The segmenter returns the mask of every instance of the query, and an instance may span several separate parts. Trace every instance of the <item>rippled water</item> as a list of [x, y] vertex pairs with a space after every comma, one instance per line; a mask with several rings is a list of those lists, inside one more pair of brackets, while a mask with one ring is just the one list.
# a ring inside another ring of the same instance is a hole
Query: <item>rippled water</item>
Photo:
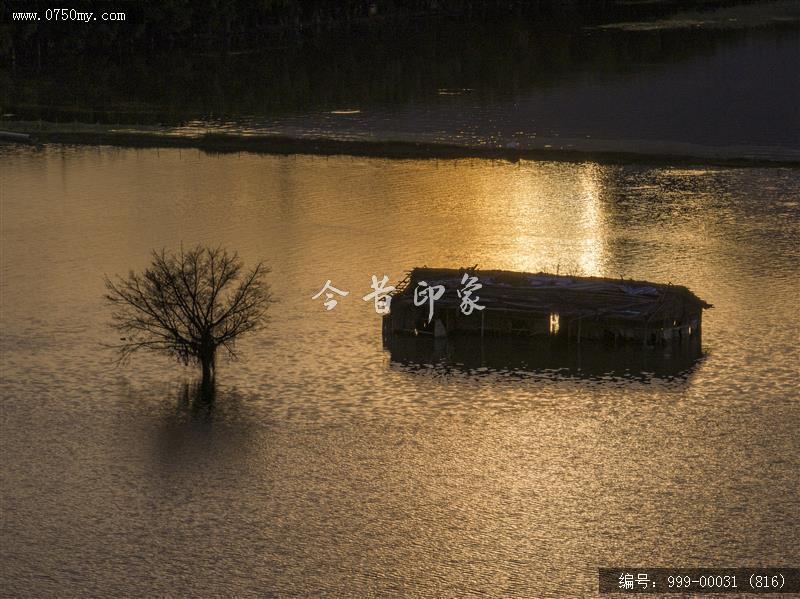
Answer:
[[[626, 564], [691, 566], [796, 565], [800, 558], [800, 411], [797, 297], [800, 293], [800, 174], [790, 169], [681, 169], [536, 162], [416, 161], [241, 155], [209, 156], [198, 151], [45, 148], [0, 149], [2, 417], [3, 594], [117, 594], [458, 595], [578, 596], [595, 594], [597, 566]], [[412, 265], [475, 265], [486, 268], [545, 269], [680, 282], [714, 305], [704, 320], [704, 358], [681, 373], [563, 372], [523, 365], [500, 369], [489, 357], [470, 363], [393, 361], [381, 343], [379, 318], [363, 300], [373, 273], [399, 280]], [[117, 369], [99, 344], [108, 337], [101, 276], [144, 267], [150, 249], [200, 242], [235, 247], [248, 262], [266, 258], [276, 299], [270, 329], [241, 345], [245, 361], [220, 365], [218, 397], [213, 408], [196, 403], [185, 387], [195, 373], [147, 355]], [[328, 280], [351, 293], [330, 313], [309, 298]]]

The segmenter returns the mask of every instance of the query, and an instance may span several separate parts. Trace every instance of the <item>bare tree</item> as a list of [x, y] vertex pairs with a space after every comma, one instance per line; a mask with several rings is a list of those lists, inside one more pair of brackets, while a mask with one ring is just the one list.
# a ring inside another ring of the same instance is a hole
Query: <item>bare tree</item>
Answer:
[[122, 335], [119, 343], [111, 346], [118, 350], [121, 362], [139, 350], [149, 350], [168, 354], [187, 364], [193, 362], [202, 366], [202, 385], [207, 386], [213, 381], [217, 349], [221, 347], [235, 358], [235, 341], [244, 334], [255, 331], [263, 326], [271, 299], [268, 284], [263, 280], [269, 269], [260, 261], [252, 270], [244, 271], [242, 262], [236, 253], [230, 254], [225, 249], [199, 246], [174, 254], [163, 251], [152, 253], [152, 264], [141, 274], [131, 271], [127, 277], [105, 278], [106, 298], [113, 308], [111, 326]]

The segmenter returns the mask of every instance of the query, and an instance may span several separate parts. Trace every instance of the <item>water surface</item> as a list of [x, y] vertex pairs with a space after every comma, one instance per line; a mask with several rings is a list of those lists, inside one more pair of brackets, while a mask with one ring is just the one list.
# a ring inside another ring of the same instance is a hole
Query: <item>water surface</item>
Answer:
[[[592, 596], [598, 566], [629, 564], [690, 566], [795, 565], [800, 561], [800, 413], [797, 297], [800, 293], [800, 175], [792, 169], [710, 169], [534, 162], [426, 161], [204, 154], [200, 151], [0, 148], [2, 475], [2, 590], [7, 595], [163, 594], [418, 595]], [[683, 283], [715, 307], [704, 316], [704, 358], [681, 373], [594, 371], [577, 376], [523, 365], [421, 363], [393, 362], [381, 342], [379, 318], [362, 298], [374, 273], [399, 280], [412, 265], [456, 266], [477, 264], [485, 268], [552, 270]], [[244, 361], [221, 364], [216, 405], [199, 405], [185, 388], [195, 374], [158, 357], [142, 356], [121, 369], [110, 365], [102, 275], [143, 268], [151, 249], [183, 244], [223, 244], [238, 250], [246, 261], [268, 260], [275, 299], [270, 328], [240, 345]], [[311, 298], [328, 279], [351, 294], [329, 313]]]

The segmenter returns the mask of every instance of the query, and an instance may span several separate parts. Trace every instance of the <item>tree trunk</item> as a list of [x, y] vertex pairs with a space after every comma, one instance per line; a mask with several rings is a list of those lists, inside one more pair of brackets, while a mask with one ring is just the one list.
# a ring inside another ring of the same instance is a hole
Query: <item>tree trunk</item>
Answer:
[[202, 386], [205, 388], [213, 384], [214, 378], [214, 351], [209, 352], [205, 352], [201, 358], [202, 374]]

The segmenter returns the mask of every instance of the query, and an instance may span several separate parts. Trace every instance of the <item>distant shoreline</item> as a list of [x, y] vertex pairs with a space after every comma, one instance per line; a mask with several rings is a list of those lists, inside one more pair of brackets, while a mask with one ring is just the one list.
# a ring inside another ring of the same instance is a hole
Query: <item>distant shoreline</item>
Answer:
[[197, 149], [210, 153], [233, 153], [242, 152], [281, 155], [296, 155], [301, 154], [327, 156], [341, 155], [393, 159], [483, 159], [513, 161], [521, 160], [623, 164], [685, 165], [744, 167], [800, 167], [800, 150], [787, 156], [726, 154], [707, 147], [688, 144], [665, 144], [673, 151], [659, 151], [652, 142], [644, 151], [630, 150], [625, 143], [599, 140], [543, 140], [538, 147], [508, 147], [465, 145], [418, 141], [380, 139], [368, 140], [350, 140], [320, 137], [297, 137], [274, 135], [245, 135], [210, 132], [194, 136], [169, 134], [160, 129], [141, 131], [114, 130], [98, 125], [61, 125], [50, 123], [40, 130], [38, 123], [5, 121], [0, 123], [0, 143], [22, 143], [32, 145], [58, 144], [66, 145], [109, 146], [132, 148], [174, 148]]

